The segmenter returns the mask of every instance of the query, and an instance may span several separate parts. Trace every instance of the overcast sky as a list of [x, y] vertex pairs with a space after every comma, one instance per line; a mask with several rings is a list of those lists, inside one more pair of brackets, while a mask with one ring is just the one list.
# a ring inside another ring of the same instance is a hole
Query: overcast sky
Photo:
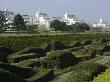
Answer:
[[99, 20], [99, 18], [102, 18], [104, 21], [109, 23], [110, 25], [110, 8], [109, 10], [110, 6], [110, 0], [0, 0], [0, 9], [4, 10], [5, 9], [10, 9], [8, 10], [13, 11], [19, 13], [27, 14], [32, 15], [34, 16], [38, 9], [40, 9], [42, 11], [47, 13], [48, 15], [53, 16], [62, 16], [63, 18], [64, 13], [69, 12], [67, 13], [73, 14], [82, 19], [83, 19], [88, 22], [91, 23], [95, 22]]

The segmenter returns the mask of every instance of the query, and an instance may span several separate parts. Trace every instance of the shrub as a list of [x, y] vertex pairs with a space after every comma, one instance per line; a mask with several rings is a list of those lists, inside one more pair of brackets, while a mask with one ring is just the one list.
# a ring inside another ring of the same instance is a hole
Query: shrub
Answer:
[[84, 40], [82, 44], [83, 45], [90, 45], [92, 42], [92, 40]]
[[7, 56], [13, 53], [14, 51], [11, 49], [3, 47], [0, 47], [0, 62], [7, 62]]
[[0, 82], [16, 82], [14, 81], [19, 82], [28, 82], [26, 81], [22, 78], [8, 71], [1, 69], [0, 70]]
[[53, 50], [60, 50], [68, 48], [68, 46], [67, 46], [63, 43], [59, 41], [52, 41], [44, 48], [48, 51]]
[[26, 61], [22, 61], [18, 63], [18, 66], [27, 67], [33, 67], [31, 68], [37, 67], [37, 68], [41, 67], [41, 60], [35, 60], [37, 61], [31, 60], [24, 60]]
[[53, 67], [58, 68], [63, 68], [76, 64], [78, 61], [76, 57], [70, 52], [66, 50], [56, 50], [58, 51], [53, 51], [48, 53], [46, 59], [47, 57], [47, 65], [48, 63], [50, 67], [55, 68]]
[[18, 51], [25, 48], [30, 47], [40, 47], [42, 44], [51, 42], [52, 41], [60, 41], [66, 43], [64, 44], [68, 44], [73, 41], [81, 41], [87, 39], [98, 39], [98, 40], [102, 38], [106, 38], [104, 39], [110, 38], [109, 33], [87, 33], [87, 34], [86, 33], [82, 34], [71, 34], [57, 35], [41, 35], [37, 36], [39, 35], [33, 36], [29, 35], [31, 36], [21, 36], [23, 35], [16, 36], [12, 36], [0, 37], [0, 45], [1, 45], [6, 48], [9, 48], [13, 50]]
[[102, 65], [94, 63], [87, 62], [83, 62], [81, 63], [80, 63], [74, 67], [73, 73], [71, 73], [71, 74], [67, 80], [66, 82], [89, 82], [94, 79], [94, 76], [96, 76], [102, 72], [105, 71], [106, 67], [105, 67]]
[[44, 69], [40, 69], [42, 70], [38, 70], [40, 71], [38, 72], [34, 75], [26, 80], [29, 82], [47, 82], [52, 79], [53, 79], [54, 74], [53, 71], [54, 70]]
[[12, 65], [1, 63], [0, 64], [0, 69], [2, 69], [6, 70], [10, 72], [23, 78], [28, 78], [34, 74], [34, 71], [30, 68], [25, 68]]
[[70, 46], [73, 47], [77, 47], [82, 46], [81, 42], [79, 41], [74, 42], [70, 43]]
[[11, 63], [17, 62], [28, 59], [33, 58], [37, 58], [42, 57], [46, 55], [46, 51], [44, 49], [38, 48], [26, 48], [22, 50], [12, 54], [7, 57], [8, 62]]

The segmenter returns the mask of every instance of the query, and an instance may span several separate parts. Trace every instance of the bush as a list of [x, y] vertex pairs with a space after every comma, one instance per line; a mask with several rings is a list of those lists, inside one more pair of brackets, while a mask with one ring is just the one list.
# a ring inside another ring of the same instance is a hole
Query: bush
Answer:
[[8, 62], [11, 63], [17, 62], [28, 59], [33, 58], [37, 58], [42, 57], [46, 55], [46, 53], [45, 49], [37, 48], [26, 48], [22, 50], [12, 54], [7, 57]]
[[40, 70], [38, 70], [40, 71], [31, 77], [26, 80], [29, 82], [49, 82], [49, 80], [53, 79], [54, 74], [53, 71], [54, 70], [42, 69]]
[[22, 78], [8, 71], [1, 69], [0, 70], [0, 82], [28, 82], [26, 81]]
[[87, 34], [85, 33], [83, 34], [71, 34], [57, 35], [41, 35], [37, 36], [39, 35], [33, 36], [29, 35], [31, 36], [21, 36], [23, 35], [16, 36], [12, 36], [0, 37], [0, 45], [1, 45], [6, 48], [9, 48], [13, 50], [18, 51], [25, 48], [30, 47], [40, 47], [42, 44], [51, 42], [52, 41], [60, 41], [66, 44], [68, 44], [73, 41], [81, 41], [87, 39], [97, 39], [106, 38], [104, 39], [110, 38], [109, 33], [87, 33]]
[[90, 45], [92, 42], [92, 40], [84, 40], [82, 44], [83, 45]]
[[34, 74], [34, 71], [33, 70], [29, 68], [25, 68], [12, 65], [1, 63], [0, 64], [0, 69], [3, 69], [8, 71], [14, 74], [15, 75], [17, 75], [21, 77], [26, 79], [27, 78], [28, 78]]
[[76, 64], [78, 61], [76, 57], [70, 52], [65, 50], [56, 50], [58, 51], [53, 51], [48, 53], [46, 59], [47, 57], [47, 63], [49, 66], [50, 67], [55, 68], [53, 67], [58, 68], [63, 68]]
[[82, 46], [81, 42], [79, 41], [74, 42], [70, 43], [70, 46], [73, 47], [77, 47]]
[[94, 79], [94, 76], [96, 76], [102, 72], [105, 71], [106, 67], [102, 65], [94, 63], [87, 62], [84, 62], [80, 63], [74, 67], [73, 73], [71, 73], [71, 74], [67, 80], [66, 82], [89, 82]]
[[37, 67], [37, 68], [41, 67], [41, 60], [35, 60], [37, 61], [31, 60], [27, 60], [19, 62], [18, 66], [27, 67], [33, 67], [31, 68]]
[[14, 51], [11, 49], [3, 47], [0, 47], [0, 62], [7, 62], [7, 56], [13, 53]]
[[47, 52], [48, 52], [52, 50], [60, 50], [65, 49], [70, 47], [68, 46], [67, 46], [63, 43], [59, 41], [51, 41], [51, 42], [42, 46]]

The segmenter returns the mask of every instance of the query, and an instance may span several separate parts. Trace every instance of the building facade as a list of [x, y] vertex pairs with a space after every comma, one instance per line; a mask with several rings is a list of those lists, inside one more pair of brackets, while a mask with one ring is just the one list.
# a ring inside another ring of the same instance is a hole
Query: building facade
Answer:
[[102, 31], [110, 31], [110, 28], [106, 25], [108, 24], [104, 23], [102, 19], [100, 18], [99, 22], [94, 23], [92, 27], [92, 30], [101, 32]]
[[62, 21], [66, 23], [67, 25], [71, 25], [76, 23], [77, 22], [85, 22], [82, 20], [80, 20], [75, 17], [75, 15], [70, 15], [66, 13], [64, 16], [65, 17], [51, 17], [46, 14], [47, 13], [43, 13], [40, 11], [39, 10], [36, 14], [36, 21], [35, 19], [36, 24], [39, 24], [44, 25], [49, 28], [50, 26], [51, 21], [56, 20]]

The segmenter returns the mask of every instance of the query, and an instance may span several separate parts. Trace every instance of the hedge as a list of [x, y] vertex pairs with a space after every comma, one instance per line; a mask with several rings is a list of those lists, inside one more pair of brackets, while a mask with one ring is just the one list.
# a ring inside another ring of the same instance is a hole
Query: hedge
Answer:
[[46, 35], [42, 36], [44, 35], [29, 36], [12, 36], [0, 37], [0, 45], [1, 45], [6, 48], [9, 48], [16, 51], [29, 47], [40, 47], [42, 44], [51, 42], [52, 41], [60, 41], [65, 43], [68, 44], [74, 41], [81, 41], [85, 39], [91, 39], [89, 40], [93, 39], [110, 38], [109, 33], [87, 33], [89, 34], [84, 33], [82, 34], [75, 34], [61, 35]]
[[47, 62], [49, 69], [50, 67], [53, 68], [63, 68], [76, 64], [78, 61], [78, 59], [70, 52], [66, 50], [56, 50], [58, 51], [53, 51], [48, 53], [46, 57], [47, 58]]
[[42, 63], [41, 64], [41, 60], [37, 60], [36, 58], [36, 61], [32, 60], [28, 60], [22, 61], [17, 64], [18, 66], [27, 67], [33, 67], [31, 68], [37, 67], [37, 68], [41, 67]]
[[40, 47], [43, 48], [48, 52], [52, 50], [59, 50], [71, 48], [71, 46], [67, 46], [67, 45], [60, 41], [52, 41], [47, 44], [44, 44]]
[[52, 80], [54, 75], [54, 74], [53, 70], [47, 69], [43, 69], [39, 70], [36, 74], [31, 77], [27, 79], [25, 79], [29, 82], [49, 82], [49, 80]]
[[83, 62], [79, 64], [74, 67], [73, 71], [70, 75], [66, 82], [89, 82], [93, 80], [95, 76], [96, 76], [102, 72], [105, 71], [106, 67], [102, 65], [94, 63], [87, 62]]
[[9, 63], [11, 63], [20, 62], [20, 61], [32, 58], [37, 58], [42, 57], [46, 55], [46, 53], [45, 49], [37, 48], [26, 48], [22, 50], [14, 53], [8, 56], [7, 59]]
[[0, 50], [0, 62], [7, 62], [7, 56], [15, 52], [12, 50], [13, 49], [2, 47], [1, 45]]
[[22, 78], [21, 77], [14, 74], [8, 71], [1, 69], [0, 70], [0, 82], [28, 82], [26, 81]]
[[[57, 70], [54, 72], [56, 76], [60, 76], [64, 74], [67, 73], [75, 69], [74, 69], [76, 65], [78, 65], [78, 64], [72, 66], [69, 66], [70, 67], [64, 68], [64, 69], [59, 69], [59, 70]], [[83, 61], [82, 62], [88, 62], [88, 63], [91, 63], [92, 62], [95, 63], [97, 61], [103, 58], [102, 56], [98, 56], [98, 57], [93, 58], [89, 60]], [[79, 63], [80, 64], [80, 63]]]
[[16, 66], [3, 63], [0, 63], [0, 69], [2, 69], [6, 70], [10, 72], [23, 78], [28, 78], [34, 74], [36, 73], [32, 70], [34, 69], [21, 67]]

